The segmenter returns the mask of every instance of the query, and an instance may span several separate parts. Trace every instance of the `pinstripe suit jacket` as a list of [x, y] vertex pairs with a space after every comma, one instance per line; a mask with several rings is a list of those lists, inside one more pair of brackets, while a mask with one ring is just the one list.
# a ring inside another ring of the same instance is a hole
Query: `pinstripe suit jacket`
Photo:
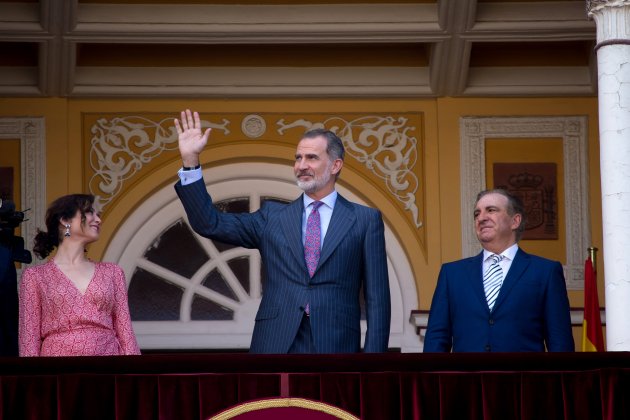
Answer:
[[257, 353], [287, 353], [295, 337], [304, 312], [304, 304], [310, 303], [310, 320], [315, 348], [318, 353], [343, 353], [360, 351], [360, 290], [363, 285], [367, 316], [367, 329], [364, 352], [382, 352], [388, 349], [391, 309], [383, 221], [379, 211], [350, 202], [342, 197], [338, 196], [324, 242], [318, 267], [310, 279], [303, 254], [302, 229], [303, 201], [301, 197], [288, 205], [269, 201], [254, 213], [222, 213], [215, 208], [202, 180], [185, 186], [178, 182], [175, 187], [194, 230], [202, 236], [247, 248], [256, 248], [260, 251], [266, 276], [262, 300], [257, 313], [250, 351]]
[[546, 351], [569, 352], [574, 350], [569, 303], [561, 263], [526, 253], [520, 247], [504, 280], [492, 312], [488, 306], [483, 286], [482, 262], [483, 254], [442, 265], [431, 306], [424, 346], [424, 352], [477, 352], [491, 351], [495, 352]]

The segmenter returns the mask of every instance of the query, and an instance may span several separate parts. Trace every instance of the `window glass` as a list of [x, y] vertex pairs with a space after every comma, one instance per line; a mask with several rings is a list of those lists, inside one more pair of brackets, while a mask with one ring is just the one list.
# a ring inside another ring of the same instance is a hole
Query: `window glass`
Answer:
[[130, 310], [132, 321], [171, 321], [180, 319], [180, 304], [183, 293], [182, 289], [147, 271], [140, 268], [136, 268], [129, 286], [128, 295], [128, 299]]
[[207, 255], [198, 242], [190, 228], [181, 218], [175, 223], [163, 230], [161, 234], [157, 236], [151, 245], [145, 252], [143, 257], [148, 260], [175, 273], [187, 278], [191, 278], [207, 260]]

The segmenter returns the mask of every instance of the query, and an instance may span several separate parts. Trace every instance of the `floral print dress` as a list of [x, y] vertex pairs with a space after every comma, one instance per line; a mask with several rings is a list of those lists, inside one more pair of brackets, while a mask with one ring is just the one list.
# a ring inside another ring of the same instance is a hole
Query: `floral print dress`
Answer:
[[25, 269], [20, 282], [19, 352], [21, 356], [73, 356], [126, 355], [141, 354], [133, 330], [128, 305], [126, 283], [124, 273], [118, 265], [111, 263], [95, 263], [95, 271], [84, 294], [74, 284], [51, 259], [48, 263]]

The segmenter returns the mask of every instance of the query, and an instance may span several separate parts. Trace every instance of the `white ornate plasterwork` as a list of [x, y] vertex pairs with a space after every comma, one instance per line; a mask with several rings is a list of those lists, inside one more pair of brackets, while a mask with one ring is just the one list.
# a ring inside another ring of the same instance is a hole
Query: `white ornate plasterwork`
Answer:
[[[173, 119], [169, 118], [156, 122], [141, 116], [114, 117], [110, 120], [104, 118], [98, 119], [91, 129], [92, 137], [89, 157], [91, 167], [94, 173], [89, 182], [89, 191], [96, 196], [95, 207], [102, 210], [120, 191], [125, 180], [130, 178], [146, 164], [166, 150], [173, 150], [177, 148], [177, 133], [173, 124]], [[228, 127], [230, 122], [224, 119], [221, 124], [201, 120], [202, 129], [209, 128], [221, 130], [226, 134], [230, 133]]]
[[418, 229], [423, 225], [416, 202], [416, 194], [420, 185], [418, 178], [413, 170], [418, 158], [417, 139], [407, 134], [416, 127], [406, 125], [408, 121], [406, 117], [380, 116], [362, 116], [350, 121], [337, 117], [332, 117], [320, 122], [313, 122], [301, 119], [288, 123], [283, 119], [278, 120], [278, 133], [282, 135], [285, 130], [301, 126], [307, 129], [326, 128], [336, 133], [343, 142], [347, 154], [363, 164], [374, 174], [384, 181], [391, 194], [404, 205], [406, 210], [411, 212], [414, 224]]
[[[418, 229], [423, 225], [415, 198], [420, 185], [417, 175], [413, 172], [418, 156], [417, 139], [408, 133], [416, 128], [408, 125], [405, 117], [362, 116], [350, 121], [335, 116], [322, 122], [313, 122], [301, 119], [286, 124], [283, 118], [277, 121], [279, 135], [283, 135], [285, 130], [297, 127], [313, 128], [326, 127], [337, 133], [344, 143], [348, 155], [365, 165], [370, 171], [383, 180], [391, 194], [404, 204], [406, 210], [411, 212], [414, 223]], [[120, 191], [125, 180], [129, 179], [146, 164], [166, 150], [177, 149], [177, 134], [170, 118], [156, 122], [141, 116], [127, 116], [109, 119], [101, 118], [91, 127], [90, 165], [94, 172], [89, 182], [89, 191], [96, 196], [96, 207], [102, 210]], [[267, 124], [263, 115], [251, 114], [243, 119], [241, 126], [244, 134], [251, 138], [258, 138], [264, 134]], [[223, 119], [221, 124], [201, 120], [202, 128], [210, 127], [224, 131], [225, 135], [229, 134], [229, 120]]]
[[485, 140], [491, 138], [511, 139], [534, 138], [561, 138], [563, 143], [564, 177], [565, 188], [564, 201], [565, 207], [566, 249], [567, 264], [564, 266], [567, 288], [577, 290], [583, 289], [583, 267], [590, 241], [590, 223], [588, 205], [588, 159], [587, 116], [562, 116], [558, 117], [464, 117], [460, 119], [461, 214], [462, 232], [462, 257], [471, 256], [479, 252], [480, 246], [474, 234], [472, 211], [477, 193], [486, 188], [485, 159]]
[[[17, 210], [31, 209], [26, 213], [26, 219], [21, 225], [22, 235], [25, 240], [25, 248], [32, 250], [34, 238], [38, 228], [45, 228], [46, 196], [46, 165], [45, 122], [44, 118], [24, 117], [26, 118], [0, 118], [0, 141], [7, 139], [20, 139], [20, 157], [21, 171], [20, 175], [21, 195], [20, 204], [16, 203]], [[33, 258], [35, 264], [37, 259]]]

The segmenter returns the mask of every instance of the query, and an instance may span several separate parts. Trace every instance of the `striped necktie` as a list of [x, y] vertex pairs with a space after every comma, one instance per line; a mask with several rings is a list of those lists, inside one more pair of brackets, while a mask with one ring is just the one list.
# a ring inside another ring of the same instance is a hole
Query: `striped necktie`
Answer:
[[498, 296], [503, 280], [503, 271], [499, 263], [503, 259], [502, 255], [493, 254], [487, 259], [491, 259], [491, 263], [485, 271], [483, 277], [483, 284], [489, 309], [492, 310]]

